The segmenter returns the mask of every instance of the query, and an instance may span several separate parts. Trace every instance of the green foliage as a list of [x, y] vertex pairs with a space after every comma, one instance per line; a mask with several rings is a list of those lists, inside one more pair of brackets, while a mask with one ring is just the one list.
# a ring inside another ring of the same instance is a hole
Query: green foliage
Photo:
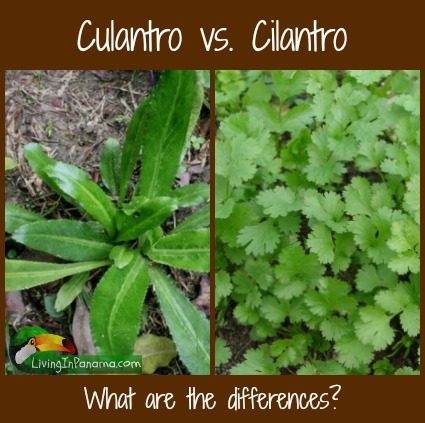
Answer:
[[10, 204], [5, 204], [5, 232], [12, 234], [22, 226], [28, 223], [40, 221], [45, 220], [42, 216], [17, 206]]
[[140, 320], [141, 310], [149, 283], [147, 261], [140, 254], [136, 254], [133, 259], [125, 268], [121, 269], [113, 265], [109, 268], [96, 288], [92, 299], [90, 319], [94, 342], [100, 354], [123, 354], [132, 350], [140, 328]]
[[151, 279], [156, 291], [162, 311], [167, 322], [174, 341], [177, 345], [180, 357], [192, 374], [209, 374], [210, 357], [209, 352], [210, 340], [209, 327], [209, 322], [204, 314], [200, 313], [189, 301], [187, 298], [180, 294], [178, 290], [160, 268], [152, 267], [150, 273]]
[[138, 206], [137, 216], [133, 215], [128, 216], [124, 214], [120, 218], [117, 224], [118, 228], [117, 241], [129, 241], [145, 234], [149, 230], [160, 225], [171, 215], [173, 211], [177, 209], [177, 201], [168, 197], [158, 197], [152, 200], [148, 199]]
[[121, 148], [119, 142], [116, 140], [111, 138], [106, 141], [103, 147], [101, 155], [100, 168], [101, 177], [104, 184], [109, 191], [113, 195], [117, 195], [119, 191], [120, 174], [121, 158]]
[[[164, 316], [180, 356], [189, 371], [194, 374], [209, 374], [209, 322], [175, 286], [156, 262], [191, 271], [208, 272], [210, 264], [209, 206], [204, 207], [164, 237], [161, 226], [178, 208], [196, 206], [209, 200], [209, 185], [201, 184], [173, 190], [172, 185], [190, 135], [198, 117], [203, 97], [202, 77], [200, 71], [165, 71], [151, 95], [136, 110], [128, 128], [125, 142], [122, 150], [118, 141], [111, 139], [105, 142], [101, 155], [100, 170], [103, 184], [110, 192], [111, 198], [79, 168], [48, 158], [39, 144], [29, 144], [26, 148], [26, 158], [39, 178], [83, 213], [83, 220], [49, 220], [16, 206], [6, 205], [6, 230], [14, 240], [28, 247], [45, 252], [71, 263], [49, 263], [6, 260], [6, 291], [20, 290], [72, 276], [60, 289], [55, 302], [56, 312], [65, 309], [83, 290], [92, 270], [108, 266], [95, 287], [91, 305], [90, 323], [94, 342], [100, 354], [133, 354], [141, 323], [141, 312], [149, 284], [153, 284]], [[138, 349], [151, 351], [145, 372], [151, 373], [160, 365], [166, 365], [175, 355], [175, 349], [168, 346], [161, 356], [153, 352], [154, 347], [138, 342]], [[133, 173], [140, 156], [142, 160], [140, 182], [133, 181]]]
[[209, 255], [209, 251], [210, 231], [205, 229], [193, 231], [186, 231], [166, 236], [155, 243], [147, 254], [149, 258], [157, 262], [165, 264], [182, 269], [196, 271], [209, 271], [210, 264]]
[[98, 224], [91, 222], [83, 222], [63, 219], [55, 221], [49, 220], [26, 224], [20, 227], [13, 234], [12, 238], [16, 241], [21, 243], [31, 248], [54, 255], [68, 261], [82, 261], [107, 259], [112, 248], [112, 240], [105, 234], [104, 234]]
[[6, 280], [5, 285], [6, 291], [13, 291], [26, 289], [43, 284], [54, 281], [58, 279], [103, 267], [109, 265], [110, 261], [88, 261], [66, 264], [47, 263], [21, 260], [10, 260], [6, 259], [5, 264], [5, 270]]
[[[140, 180], [137, 189], [138, 194], [151, 198], [166, 195], [173, 185], [180, 161], [182, 152], [197, 120], [203, 97], [203, 87], [200, 72], [168, 72], [166, 78], [162, 78], [158, 86], [149, 98], [142, 104], [143, 115], [138, 125], [137, 137], [143, 146], [143, 158], [144, 164], [141, 170]], [[122, 200], [124, 194], [120, 192]]]
[[248, 350], [245, 355], [245, 360], [244, 362], [233, 367], [231, 371], [232, 375], [278, 375], [279, 373], [277, 368], [271, 355], [269, 346], [263, 345], [255, 350]]
[[222, 364], [227, 362], [230, 358], [231, 356], [231, 352], [229, 348], [227, 347], [225, 342], [223, 339], [217, 338], [215, 344], [215, 365], [218, 366]]
[[85, 272], [73, 275], [68, 281], [61, 286], [57, 294], [55, 304], [55, 309], [58, 311], [62, 311], [72, 303], [83, 290], [86, 283], [89, 277], [90, 272]]
[[221, 317], [230, 305], [238, 323], [252, 327], [251, 338], [260, 343], [260, 347], [246, 351], [244, 361], [231, 370], [230, 374], [278, 374], [287, 372], [301, 374], [414, 374], [420, 370], [417, 349], [419, 342], [420, 200], [419, 72], [410, 71], [243, 71], [227, 70], [216, 72], [217, 117], [220, 121], [216, 144], [216, 308]]

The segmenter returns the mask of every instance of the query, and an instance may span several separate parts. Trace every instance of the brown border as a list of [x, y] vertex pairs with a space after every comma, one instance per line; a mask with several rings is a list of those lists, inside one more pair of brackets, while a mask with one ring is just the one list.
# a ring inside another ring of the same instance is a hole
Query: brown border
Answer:
[[[307, 0], [303, 2], [286, 2], [272, 0], [254, 5], [218, 0], [213, 3], [191, 3], [185, 0], [176, 1], [148, 2], [94, 3], [78, 0], [68, 4], [47, 0], [39, 4], [23, 0], [18, 5], [10, 3], [3, 4], [1, 33], [2, 57], [2, 69], [88, 69], [93, 68], [116, 69], [321, 69], [424, 69], [422, 13], [414, 3], [402, 3], [394, 6], [386, 1], [359, 0], [351, 3], [336, 1], [319, 2]], [[36, 377], [29, 376], [9, 377], [0, 375], [4, 412], [11, 414], [10, 418], [35, 416], [43, 411], [67, 421], [87, 417], [102, 418], [104, 422], [115, 421], [120, 415], [128, 418], [171, 417], [193, 418], [214, 421], [222, 417], [296, 417], [301, 421], [309, 421], [313, 418], [318, 421], [365, 420], [396, 421], [421, 415], [425, 375], [414, 377], [323, 377], [221, 377], [217, 376], [172, 378], [118, 376]], [[82, 21], [90, 17], [97, 24], [105, 25], [112, 18], [122, 26], [139, 26], [149, 18], [162, 28], [180, 26], [184, 35], [184, 44], [180, 51], [145, 54], [141, 52], [81, 53], [76, 50], [76, 34]], [[320, 25], [327, 27], [345, 27], [349, 36], [348, 46], [342, 53], [274, 52], [254, 53], [250, 47], [250, 39], [254, 23], [261, 19], [278, 19], [284, 24], [291, 27], [311, 25], [312, 19], [317, 19]], [[309, 411], [226, 411], [224, 399], [237, 386], [255, 386], [266, 392], [304, 391], [325, 390], [334, 383], [343, 385], [336, 409]], [[106, 386], [118, 392], [128, 391], [130, 385], [136, 393], [133, 410], [88, 411], [84, 400], [83, 385], [91, 389]], [[234, 52], [204, 52], [199, 31], [200, 27], [227, 27]], [[187, 411], [184, 401], [188, 386], [196, 386], [199, 391], [215, 393], [219, 403], [214, 411]], [[143, 397], [147, 392], [173, 392], [181, 400], [173, 411], [156, 411], [143, 409]], [[0, 334], [4, 340], [4, 325]], [[4, 71], [1, 85], [4, 90]], [[4, 103], [0, 107], [4, 114]]]

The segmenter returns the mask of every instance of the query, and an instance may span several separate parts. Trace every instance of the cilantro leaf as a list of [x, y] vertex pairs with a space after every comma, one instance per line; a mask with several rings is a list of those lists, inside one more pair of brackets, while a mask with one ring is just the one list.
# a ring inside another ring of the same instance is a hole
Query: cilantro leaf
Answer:
[[298, 135], [299, 131], [303, 130], [307, 125], [311, 123], [312, 119], [314, 113], [310, 105], [303, 103], [305, 104], [300, 104], [290, 109], [280, 120], [280, 129], [282, 132], [286, 131], [291, 132], [293, 136]]
[[215, 304], [217, 308], [219, 302], [223, 299], [228, 297], [231, 293], [233, 288], [231, 283], [229, 274], [223, 270], [216, 273], [215, 280]]
[[272, 356], [277, 357], [276, 364], [280, 367], [286, 367], [299, 364], [303, 362], [305, 357], [308, 353], [308, 349], [312, 342], [311, 337], [305, 334], [298, 334], [289, 339], [278, 340], [274, 342], [271, 346], [271, 352]]
[[405, 94], [398, 96], [395, 101], [396, 103], [405, 108], [406, 111], [410, 112], [414, 115], [419, 116], [420, 114], [420, 101], [419, 92], [414, 95], [415, 96]]
[[320, 326], [320, 330], [323, 334], [324, 338], [330, 341], [336, 341], [345, 335], [349, 333], [351, 329], [351, 325], [349, 321], [348, 321], [343, 317], [335, 316], [331, 316], [321, 322]]
[[356, 249], [352, 233], [343, 233], [334, 235], [335, 243], [335, 256], [334, 260], [331, 265], [333, 272], [336, 273], [340, 271], [345, 271], [349, 266], [351, 261], [351, 257]]
[[348, 72], [353, 76], [361, 83], [367, 85], [373, 84], [380, 81], [381, 79], [390, 75], [392, 71], [388, 70], [377, 71], [365, 70], [352, 70]]
[[264, 208], [264, 212], [268, 215], [273, 218], [279, 217], [279, 216], [283, 217], [287, 216], [290, 212], [296, 211], [300, 209], [300, 202], [296, 194], [291, 188], [287, 188], [280, 186], [270, 190], [264, 191], [258, 195], [257, 200], [258, 204]]
[[328, 91], [320, 91], [315, 94], [313, 101], [315, 114], [317, 121], [323, 121], [329, 112], [334, 100], [333, 93]]
[[263, 300], [260, 308], [262, 313], [266, 318], [268, 320], [273, 323], [280, 323], [284, 321], [288, 314], [289, 309], [289, 305], [286, 301], [279, 300], [271, 296], [266, 296]]
[[334, 360], [330, 360], [322, 361], [318, 360], [314, 360], [311, 362], [299, 368], [296, 375], [343, 375], [347, 374], [346, 368], [339, 363]]
[[305, 71], [276, 70], [271, 72], [274, 90], [276, 94], [282, 102], [291, 97], [303, 92], [306, 86], [308, 79], [308, 73]]
[[407, 186], [407, 191], [404, 197], [404, 201], [403, 206], [406, 211], [412, 214], [417, 224], [421, 223], [420, 222], [420, 179], [419, 175], [413, 175], [409, 182], [405, 185]]
[[322, 274], [324, 269], [319, 262], [317, 256], [313, 254], [306, 255], [301, 246], [292, 246], [282, 250], [279, 256], [279, 264], [275, 268], [275, 275], [277, 279], [277, 283], [275, 289], [276, 297], [288, 300], [302, 294], [309, 288], [313, 286], [317, 281], [318, 275]]
[[270, 289], [274, 280], [272, 273], [272, 268], [270, 264], [266, 260], [258, 259], [250, 259], [246, 260], [246, 256], [244, 256], [245, 260], [245, 272], [250, 278], [256, 282], [257, 286], [266, 291]]
[[372, 216], [376, 211], [384, 207], [391, 208], [395, 205], [390, 191], [386, 185], [377, 183], [371, 186], [367, 179], [360, 177], [354, 177], [344, 191], [344, 196], [346, 204], [346, 209], [347, 213], [353, 216], [360, 215]]
[[351, 257], [356, 248], [351, 233], [345, 233], [332, 235], [331, 230], [323, 224], [314, 224], [307, 240], [307, 245], [312, 252], [316, 253], [321, 263], [332, 263], [332, 270], [336, 273], [341, 270], [346, 270], [350, 263]]
[[346, 169], [338, 157], [334, 157], [334, 151], [329, 147], [328, 136], [326, 132], [322, 130], [316, 130], [312, 135], [312, 139], [313, 143], [308, 151], [309, 159], [309, 164], [303, 169], [309, 181], [314, 182], [320, 186], [333, 182], [339, 183], [342, 179], [342, 175], [346, 173]]
[[398, 369], [395, 373], [395, 375], [420, 375], [420, 371], [418, 370], [414, 370], [410, 367], [406, 366], [405, 367]]
[[386, 155], [386, 143], [383, 141], [377, 141], [375, 138], [370, 140], [364, 140], [360, 141], [359, 150], [359, 154], [356, 159], [356, 164], [359, 169], [363, 172], [365, 172], [378, 167], [385, 157]]
[[401, 253], [391, 259], [388, 264], [391, 270], [401, 275], [408, 273], [410, 271], [413, 273], [418, 273], [420, 269], [420, 262], [417, 255], [412, 252], [404, 252], [406, 253]]
[[230, 349], [226, 346], [226, 342], [224, 339], [218, 338], [215, 341], [215, 366], [217, 367], [224, 363], [226, 363], [230, 358], [232, 354], [231, 353]]
[[413, 273], [418, 273], [420, 269], [420, 229], [418, 224], [412, 220], [402, 220], [393, 222], [391, 226], [391, 237], [387, 243], [390, 248], [398, 254], [390, 260], [389, 267], [396, 272], [400, 274], [406, 274], [409, 270]]
[[261, 122], [257, 119], [251, 119], [247, 113], [238, 113], [224, 120], [221, 125], [218, 135], [218, 139], [215, 144], [216, 160], [216, 174], [223, 176], [227, 178], [231, 186], [239, 186], [245, 181], [253, 177], [256, 171], [256, 160], [269, 140], [269, 135]]
[[409, 288], [406, 284], [399, 284], [392, 288], [379, 291], [374, 297], [377, 305], [381, 307], [386, 311], [392, 314], [398, 314], [411, 302], [411, 298]]
[[255, 256], [262, 255], [266, 253], [272, 253], [276, 248], [279, 242], [280, 238], [279, 234], [274, 226], [273, 221], [268, 220], [252, 226], [247, 226], [241, 229], [237, 239], [238, 244], [245, 247], [247, 253]]
[[331, 231], [326, 225], [322, 224], [312, 225], [312, 231], [308, 237], [307, 244], [311, 251], [317, 254], [318, 258], [321, 263], [330, 263], [334, 260], [335, 256], [334, 249], [334, 244]]
[[279, 371], [273, 359], [270, 354], [270, 347], [266, 345], [261, 345], [257, 350], [251, 349], [246, 352], [244, 356], [245, 360], [231, 369], [231, 375], [278, 375]]
[[412, 303], [407, 305], [403, 311], [400, 316], [400, 321], [402, 326], [404, 330], [408, 335], [413, 337], [419, 335], [420, 331], [420, 310], [418, 305]]
[[276, 330], [279, 326], [279, 324], [273, 323], [266, 319], [260, 318], [252, 329], [250, 333], [250, 338], [255, 341], [263, 341], [267, 338], [276, 336]]
[[259, 319], [259, 314], [257, 310], [253, 309], [246, 305], [242, 303], [239, 303], [235, 308], [233, 313], [236, 320], [242, 324], [247, 324], [252, 325], [256, 323]]
[[374, 355], [373, 352], [373, 347], [370, 345], [366, 345], [359, 340], [353, 333], [342, 336], [335, 344], [335, 349], [338, 354], [337, 360], [349, 369], [352, 369], [360, 366], [364, 364], [369, 364], [372, 360]]
[[306, 91], [310, 94], [316, 94], [322, 92], [333, 92], [338, 86], [336, 75], [335, 71], [322, 70], [318, 71], [309, 71], [309, 79], [307, 83]]
[[233, 297], [237, 299], [237, 297], [243, 296], [245, 300], [244, 304], [249, 307], [253, 309], [257, 308], [262, 302], [262, 295], [258, 286], [255, 281], [248, 275], [244, 272], [238, 271], [233, 275], [232, 280], [234, 286], [233, 293], [234, 291]]
[[390, 325], [391, 316], [388, 316], [382, 308], [370, 306], [365, 306], [359, 313], [361, 319], [354, 324], [356, 335], [363, 343], [372, 345], [375, 350], [382, 350], [392, 342], [395, 335], [394, 330]]
[[302, 208], [303, 213], [310, 219], [315, 219], [320, 222], [322, 222], [337, 233], [345, 232], [348, 220], [344, 215], [344, 211], [345, 207], [339, 194], [332, 192], [328, 192], [323, 195], [314, 190], [307, 190], [304, 195], [304, 204]]
[[236, 248], [240, 246], [236, 239], [241, 229], [258, 222], [258, 216], [256, 212], [249, 204], [241, 203], [237, 203], [233, 208], [232, 212], [228, 218], [224, 219], [217, 219], [216, 224], [216, 233], [224, 243], [228, 244], [231, 247]]
[[325, 316], [334, 311], [344, 315], [353, 312], [358, 304], [355, 298], [349, 295], [351, 289], [350, 285], [335, 278], [321, 278], [318, 287], [318, 291], [308, 291], [305, 295], [305, 301], [313, 314], [321, 316]]
[[224, 219], [229, 217], [232, 212], [235, 205], [236, 204], [233, 198], [230, 198], [227, 200], [222, 204], [216, 204], [215, 211], [215, 217], [218, 219]]
[[390, 259], [394, 256], [394, 252], [388, 247], [387, 242], [389, 240], [392, 221], [401, 217], [399, 214], [393, 212], [389, 209], [385, 207], [379, 210], [370, 217], [363, 215], [357, 215], [348, 225], [350, 229], [354, 234], [354, 240], [361, 250], [366, 252], [375, 264], [388, 263]]
[[390, 270], [384, 265], [364, 265], [358, 272], [356, 276], [356, 285], [358, 290], [368, 293], [374, 290], [379, 287], [389, 288], [393, 286], [397, 283], [397, 275]]

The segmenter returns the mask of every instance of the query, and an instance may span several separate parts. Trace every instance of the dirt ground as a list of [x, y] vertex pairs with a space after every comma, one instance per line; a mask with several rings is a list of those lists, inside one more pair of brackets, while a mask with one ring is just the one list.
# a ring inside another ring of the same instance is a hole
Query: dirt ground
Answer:
[[[6, 71], [5, 114], [6, 146], [4, 152], [20, 166], [7, 172], [5, 184], [6, 200], [40, 213], [49, 218], [63, 218], [76, 217], [75, 209], [55, 194], [36, 177], [24, 158], [23, 149], [29, 142], [39, 142], [50, 157], [75, 165], [85, 170], [93, 181], [100, 183], [99, 168], [99, 157], [104, 142], [109, 138], [114, 138], [123, 143], [125, 132], [134, 110], [156, 84], [160, 75], [160, 71], [116, 71], [35, 70], [31, 71]], [[9, 318], [8, 337], [22, 326], [38, 325], [54, 333], [59, 333], [73, 340], [79, 353], [94, 353], [88, 322], [88, 310], [84, 302], [77, 302], [62, 316], [54, 316], [46, 310], [46, 298], [57, 293], [62, 281], [53, 283], [21, 292], [8, 294], [6, 300], [6, 311]], [[205, 138], [205, 142], [191, 144], [175, 184], [184, 185], [195, 182], [209, 182], [209, 108], [203, 107], [195, 134]], [[208, 275], [172, 270], [175, 282], [197, 306], [209, 316], [209, 280]], [[147, 310], [141, 332], [169, 336], [154, 294], [149, 290], [146, 303]], [[6, 253], [23, 254], [24, 258], [32, 260], [46, 259], [35, 252], [26, 250], [6, 238]], [[186, 374], [186, 370], [179, 360], [175, 358], [169, 367], [157, 370], [157, 374]], [[174, 215], [172, 224], [191, 214], [194, 210], [183, 209]], [[85, 292], [89, 297], [93, 286], [88, 286]]]
[[258, 343], [251, 340], [250, 335], [251, 327], [240, 325], [233, 316], [233, 305], [226, 310], [226, 315], [222, 324], [216, 328], [216, 338], [220, 338], [226, 341], [226, 345], [232, 353], [231, 357], [229, 361], [215, 368], [217, 375], [228, 375], [231, 368], [244, 361], [244, 355], [247, 350], [258, 347]]

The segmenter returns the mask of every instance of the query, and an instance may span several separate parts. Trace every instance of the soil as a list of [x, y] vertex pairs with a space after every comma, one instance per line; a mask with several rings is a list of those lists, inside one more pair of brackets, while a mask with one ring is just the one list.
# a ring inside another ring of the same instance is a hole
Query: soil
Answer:
[[[6, 140], [6, 156], [14, 160], [19, 167], [7, 172], [5, 187], [7, 202], [23, 206], [52, 219], [78, 217], [76, 210], [44, 185], [32, 171], [24, 157], [23, 149], [29, 142], [38, 142], [50, 157], [82, 168], [94, 182], [101, 184], [99, 172], [99, 157], [104, 142], [109, 138], [114, 138], [123, 143], [127, 126], [135, 109], [157, 83], [161, 71], [58, 70], [6, 71], [5, 114]], [[61, 334], [75, 342], [78, 350], [90, 351], [93, 347], [88, 328], [87, 308], [83, 303], [74, 305], [61, 316], [54, 316], [46, 310], [45, 299], [59, 290], [62, 280], [6, 296], [6, 311], [9, 317], [8, 336], [12, 336], [21, 326], [40, 326], [54, 333]], [[209, 109], [204, 106], [194, 134], [206, 138], [200, 146], [193, 145], [187, 152], [181, 172], [176, 180], [176, 185], [184, 185], [195, 182], [209, 182]], [[195, 304], [209, 315], [209, 279], [206, 275], [173, 270], [172, 274], [176, 283]], [[146, 303], [146, 312], [141, 332], [170, 337], [153, 292], [149, 291]], [[6, 239], [6, 254], [20, 254], [28, 260], [41, 260], [38, 254]], [[174, 359], [169, 366], [158, 370], [157, 374], [186, 374], [186, 370], [180, 360]], [[163, 227], [172, 227], [196, 210], [182, 209]], [[85, 291], [89, 296], [96, 281], [94, 277]], [[10, 366], [6, 365], [6, 371], [10, 371]], [[204, 285], [201, 292], [201, 279]], [[205, 303], [208, 295], [208, 307]]]
[[220, 338], [226, 340], [226, 345], [232, 353], [230, 360], [216, 368], [216, 375], [228, 375], [231, 368], [244, 361], [244, 355], [247, 350], [258, 347], [258, 343], [251, 340], [250, 335], [250, 327], [241, 325], [237, 322], [233, 315], [234, 304], [228, 307], [223, 323], [216, 329], [216, 338]]

